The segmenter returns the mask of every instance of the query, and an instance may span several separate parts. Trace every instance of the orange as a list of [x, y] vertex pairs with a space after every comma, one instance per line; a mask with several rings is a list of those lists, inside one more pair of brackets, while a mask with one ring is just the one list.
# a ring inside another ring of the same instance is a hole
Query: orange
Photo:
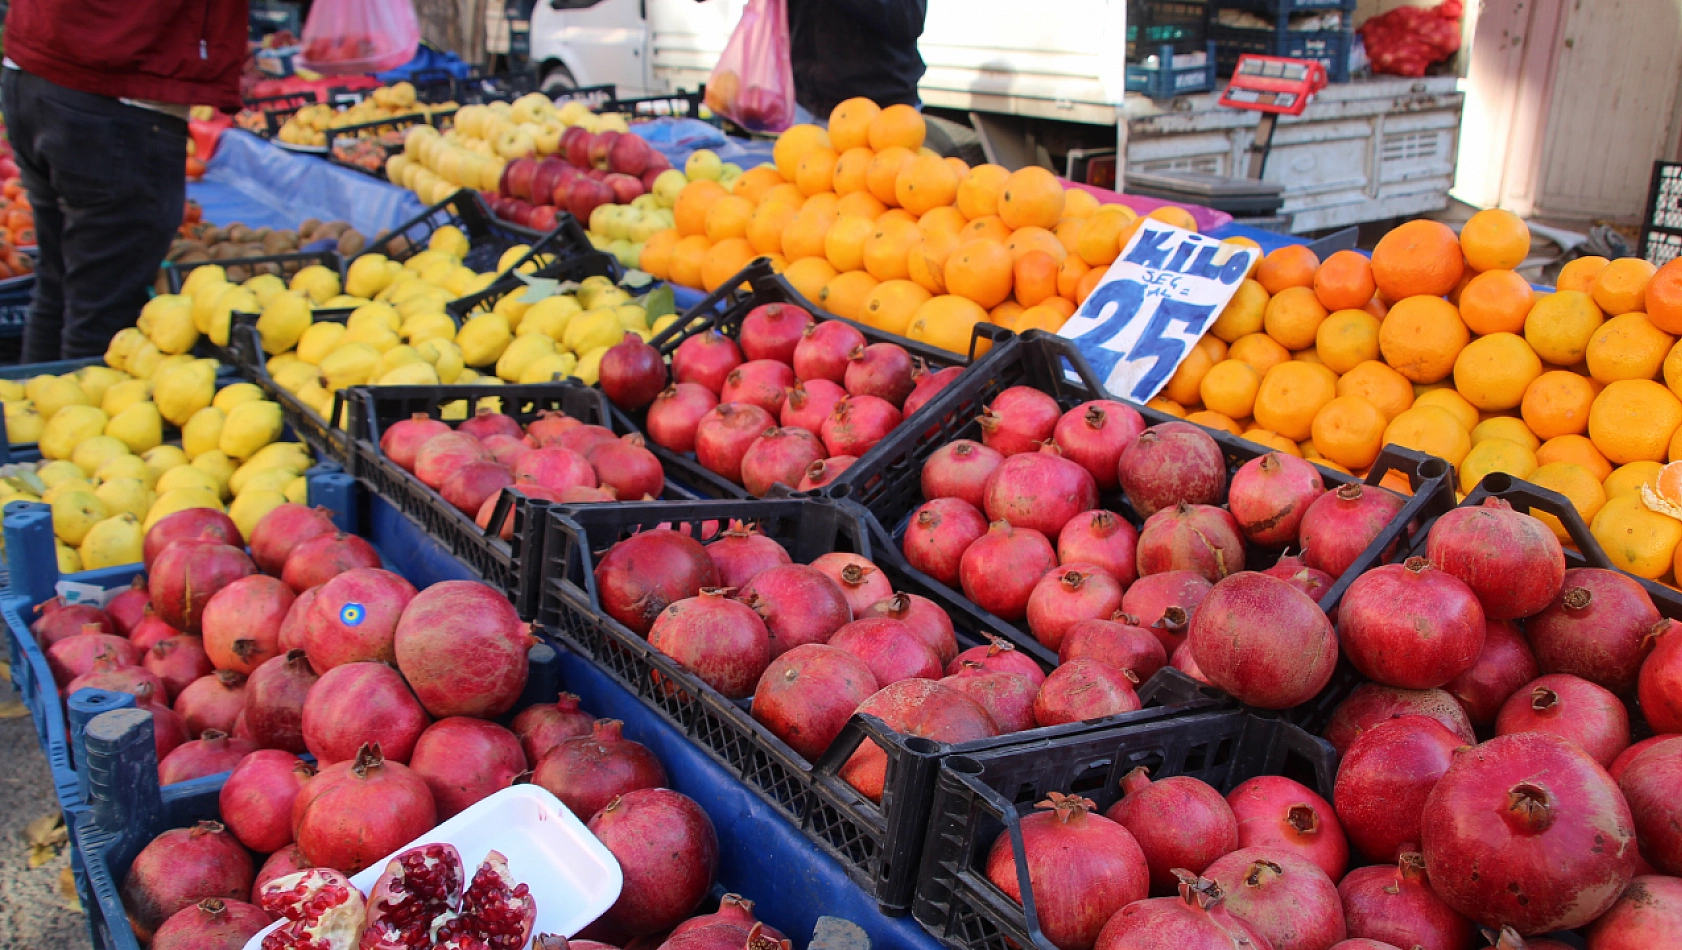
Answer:
[[839, 156], [834, 150], [820, 147], [808, 150], [798, 163], [795, 183], [802, 193], [809, 196], [831, 191], [835, 169]]
[[1391, 419], [1382, 436], [1384, 443], [1397, 445], [1439, 457], [1453, 465], [1459, 465], [1471, 448], [1469, 434], [1450, 413], [1437, 406], [1416, 406]]
[[989, 322], [1008, 329], [1013, 328], [1015, 318], [1027, 309], [1013, 299], [1008, 299], [989, 311]]
[[782, 233], [798, 214], [797, 209], [781, 201], [773, 201], [762, 204], [754, 211], [745, 235], [755, 250], [763, 254], [782, 253]]
[[863, 269], [863, 251], [866, 240], [874, 233], [876, 226], [872, 220], [858, 217], [840, 217], [829, 229], [824, 238], [824, 256], [838, 272], [844, 272]]
[[1383, 439], [1388, 421], [1382, 412], [1371, 403], [1359, 396], [1347, 395], [1335, 398], [1325, 405], [1314, 417], [1311, 428], [1313, 444], [1326, 458], [1350, 469], [1367, 468], [1376, 459], [1384, 444]]
[[906, 280], [890, 280], [879, 284], [864, 297], [859, 313], [859, 321], [889, 333], [903, 335], [916, 310], [933, 296], [929, 291], [913, 282]]
[[970, 219], [997, 214], [998, 201], [1006, 182], [1010, 177], [1010, 172], [1001, 166], [990, 164], [974, 166], [960, 184], [955, 197], [957, 209]]
[[1234, 435], [1241, 435], [1244, 429], [1234, 420], [1220, 413], [1205, 409], [1192, 412], [1185, 416], [1186, 421], [1209, 428], [1225, 431]]
[[904, 209], [895, 207], [888, 209], [876, 217], [876, 222], [879, 225], [889, 221], [916, 226], [918, 222], [918, 218], [912, 215]]
[[657, 232], [646, 241], [639, 259], [639, 268], [661, 280], [669, 279], [669, 268], [673, 249], [680, 239], [676, 230], [668, 228]]
[[1313, 287], [1317, 270], [1320, 265], [1318, 258], [1306, 245], [1286, 245], [1264, 255], [1253, 276], [1271, 294], [1276, 294], [1289, 287]]
[[1012, 285], [1012, 263], [1009, 251], [999, 242], [988, 240], [977, 240], [962, 244], [945, 262], [944, 277], [947, 288], [953, 294], [969, 298], [984, 308], [992, 308], [1010, 296]]
[[943, 206], [931, 209], [923, 214], [918, 220], [918, 227], [925, 232], [934, 231], [941, 231], [956, 235], [967, 222], [962, 213], [955, 208]]
[[1115, 204], [1101, 206], [1088, 217], [1077, 239], [1077, 252], [1088, 265], [1098, 267], [1110, 264], [1119, 256], [1123, 234], [1139, 217], [1128, 207]]
[[788, 225], [782, 234], [782, 254], [792, 262], [802, 258], [823, 256], [825, 235], [836, 219], [834, 214], [821, 209], [801, 210]]
[[1145, 403], [1148, 408], [1179, 418], [1184, 419], [1187, 413], [1185, 407], [1181, 406], [1164, 396], [1158, 395]]
[[788, 182], [783, 182], [768, 189], [760, 199], [761, 204], [777, 201], [784, 202], [797, 209], [802, 207], [806, 199], [795, 184]]
[[912, 248], [922, 240], [922, 233], [915, 223], [890, 220], [877, 220], [874, 230], [863, 245], [863, 266], [875, 278], [880, 281], [905, 279], [909, 277], [908, 258]]
[[745, 198], [735, 195], [725, 195], [712, 203], [704, 218], [704, 232], [709, 240], [715, 243], [730, 238], [745, 237], [755, 208], [752, 202]]
[[1532, 305], [1532, 293], [1528, 282], [1511, 270], [1488, 270], [1473, 276], [1460, 293], [1458, 304], [1461, 316], [1471, 331], [1478, 334], [1503, 332], [1516, 333], [1521, 332]]
[[1369, 259], [1356, 251], [1344, 250], [1333, 253], [1315, 270], [1312, 286], [1321, 303], [1330, 311], [1359, 308], [1371, 300], [1376, 288]]
[[1601, 271], [1611, 262], [1607, 258], [1596, 256], [1585, 256], [1570, 261], [1562, 267], [1555, 281], [1555, 291], [1573, 290], [1586, 293], [1590, 292]]
[[1033, 307], [1058, 293], [1059, 262], [1050, 254], [1042, 250], [1030, 250], [1015, 259], [1013, 266], [1013, 284], [1015, 298], [1026, 307]]
[[1570, 371], [1555, 370], [1544, 373], [1532, 382], [1525, 392], [1521, 405], [1521, 413], [1525, 423], [1538, 438], [1546, 440], [1562, 435], [1581, 434], [1587, 430], [1589, 412], [1595, 396], [1594, 388], [1586, 378]]
[[1473, 445], [1457, 467], [1457, 482], [1460, 493], [1469, 493], [1489, 474], [1498, 471], [1520, 479], [1527, 477], [1538, 465], [1534, 452], [1527, 447], [1504, 439], [1489, 439]]
[[1476, 271], [1512, 270], [1523, 262], [1529, 251], [1530, 236], [1528, 227], [1520, 217], [1508, 211], [1497, 209], [1486, 209], [1475, 214], [1464, 224], [1459, 239], [1466, 262]]
[[1589, 419], [1589, 436], [1598, 450], [1612, 463], [1619, 464], [1643, 460], [1665, 460], [1671, 435], [1682, 422], [1682, 402], [1664, 386], [1649, 380], [1620, 380], [1609, 384], [1596, 397], [1591, 407]]
[[1512, 409], [1519, 406], [1529, 385], [1543, 374], [1541, 362], [1523, 338], [1513, 333], [1495, 333], [1473, 341], [1460, 351], [1453, 366], [1453, 377], [1456, 390], [1477, 409], [1493, 411]]
[[773, 166], [759, 166], [742, 172], [731, 189], [732, 194], [743, 197], [756, 204], [760, 202], [769, 190], [785, 181]]
[[820, 192], [806, 197], [801, 206], [801, 211], [816, 210], [833, 215], [837, 214], [836, 209], [839, 203], [839, 197], [831, 192]]
[[1059, 266], [1057, 280], [1058, 294], [1063, 297], [1072, 299], [1080, 282], [1091, 269], [1082, 258], [1074, 254], [1069, 254]]
[[1469, 432], [1479, 423], [1479, 412], [1468, 400], [1453, 389], [1451, 385], [1446, 384], [1417, 394], [1414, 401], [1415, 406], [1435, 406], [1443, 409], [1453, 416], [1461, 427]]
[[1198, 230], [1195, 218], [1190, 212], [1183, 208], [1175, 205], [1164, 205], [1150, 211], [1146, 217], [1186, 230], [1194, 232]]
[[943, 159], [954, 172], [960, 181], [966, 177], [971, 167], [966, 162], [959, 158], [954, 156], [950, 156]]
[[1664, 361], [1662, 368], [1663, 379], [1672, 391], [1682, 398], [1682, 343], [1679, 343], [1671, 348]]
[[1063, 215], [1064, 199], [1063, 187], [1052, 172], [1039, 166], [1027, 166], [1012, 173], [1004, 184], [998, 203], [998, 215], [1012, 229], [1034, 226], [1048, 229], [1053, 228]]
[[1337, 397], [1337, 376], [1323, 366], [1292, 360], [1274, 367], [1262, 374], [1261, 386], [1256, 390], [1255, 416], [1257, 425], [1276, 432], [1295, 443], [1311, 436], [1315, 413]]
[[1596, 277], [1591, 293], [1596, 304], [1608, 315], [1616, 315], [1637, 311], [1644, 305], [1647, 284], [1656, 272], [1655, 266], [1640, 258], [1620, 258], [1608, 264]]
[[1271, 297], [1258, 281], [1246, 279], [1238, 287], [1224, 309], [1210, 328], [1210, 332], [1229, 343], [1249, 334], [1261, 332], [1264, 326], [1266, 309]]
[[1308, 348], [1292, 352], [1292, 358], [1296, 360], [1324, 366], [1324, 361], [1322, 360], [1316, 347], [1308, 347]]
[[1264, 333], [1252, 333], [1232, 342], [1229, 349], [1229, 357], [1243, 361], [1249, 364], [1260, 374], [1264, 375], [1275, 366], [1291, 360], [1290, 352]]
[[1583, 292], [1562, 290], [1539, 300], [1532, 307], [1525, 321], [1524, 336], [1541, 359], [1549, 363], [1560, 366], [1570, 366], [1583, 359], [1590, 339], [1604, 321], [1602, 313], [1591, 297]]
[[1547, 440], [1535, 451], [1539, 466], [1560, 462], [1565, 462], [1581, 466], [1603, 481], [1612, 472], [1612, 465], [1589, 438], [1579, 435], [1566, 435]]
[[[927, 343], [961, 355], [970, 355], [974, 325], [986, 321], [986, 311], [973, 301], [953, 295], [942, 295], [933, 297], [918, 307], [905, 334], [910, 339]], [[976, 355], [986, 352], [991, 343], [979, 339], [976, 343]]]
[[854, 320], [860, 319], [860, 311], [864, 300], [877, 286], [879, 282], [864, 271], [841, 272], [822, 287], [815, 302], [825, 311]]
[[960, 179], [951, 167], [938, 157], [918, 156], [900, 169], [895, 181], [895, 195], [898, 205], [913, 215], [919, 216], [935, 208], [951, 205], [955, 198]]
[[1368, 312], [1356, 309], [1343, 309], [1330, 314], [1317, 328], [1315, 338], [1315, 350], [1324, 364], [1338, 374], [1346, 373], [1363, 362], [1377, 359], [1379, 355], [1378, 337], [1380, 322]]
[[1383, 363], [1375, 360], [1369, 360], [1358, 365], [1342, 375], [1337, 382], [1337, 394], [1341, 396], [1352, 395], [1359, 396], [1375, 406], [1389, 421], [1412, 407], [1415, 397], [1411, 385], [1405, 378]]
[[790, 263], [781, 275], [804, 297], [809, 301], [816, 301], [825, 285], [838, 274], [824, 257], [808, 257]]
[[1682, 540], [1682, 522], [1647, 508], [1639, 497], [1627, 497], [1608, 500], [1590, 525], [1591, 532], [1615, 567], [1651, 580], [1658, 580], [1675, 570], [1674, 554]]
[[744, 238], [735, 237], [725, 239], [713, 244], [704, 257], [702, 267], [702, 284], [704, 289], [710, 292], [722, 286], [758, 256]]
[[895, 195], [895, 184], [900, 172], [916, 158], [913, 152], [903, 147], [896, 146], [877, 151], [866, 171], [865, 178], [867, 188], [871, 194], [888, 206], [897, 206], [897, 199]]
[[1036, 329], [1048, 333], [1055, 334], [1067, 320], [1069, 315], [1052, 306], [1041, 305], [1027, 308], [1017, 315], [1010, 328], [1019, 335], [1031, 329]]
[[672, 250], [669, 267], [670, 275], [669, 279], [683, 286], [700, 289], [703, 285], [702, 274], [703, 262], [711, 245], [703, 235], [697, 234], [684, 237], [675, 244]]
[[1048, 298], [1039, 306], [1053, 308], [1063, 315], [1065, 319], [1072, 316], [1078, 308], [1072, 299], [1060, 295]]
[[1175, 401], [1188, 405], [1196, 404], [1200, 399], [1200, 384], [1208, 372], [1219, 360], [1209, 351], [1201, 347], [1194, 346], [1187, 354], [1165, 385], [1162, 391]]
[[1460, 244], [1452, 230], [1440, 222], [1420, 219], [1406, 222], [1388, 232], [1376, 245], [1372, 254], [1372, 269], [1378, 288], [1388, 299], [1396, 301], [1417, 295], [1442, 296], [1453, 290], [1461, 278], [1465, 265]]
[[1473, 446], [1492, 438], [1504, 439], [1524, 446], [1533, 452], [1540, 447], [1541, 441], [1520, 419], [1509, 416], [1491, 416], [1474, 427], [1469, 434]]
[[[1591, 523], [1607, 500], [1607, 494], [1602, 484], [1587, 470], [1576, 464], [1557, 462], [1535, 468], [1524, 478], [1531, 483], [1564, 495], [1573, 505], [1585, 523]], [[1553, 516], [1539, 510], [1532, 513], [1551, 529], [1562, 542], [1570, 543], [1571, 539], [1562, 522]]]
[[909, 278], [933, 294], [945, 294], [944, 269], [945, 261], [959, 245], [958, 238], [954, 235], [942, 232], [925, 232], [907, 256], [907, 269]]
[[922, 147], [926, 132], [926, 124], [921, 114], [911, 106], [897, 103], [883, 109], [868, 121], [868, 146], [879, 152], [891, 147], [899, 147], [914, 151]]
[[1081, 231], [1085, 224], [1085, 218], [1080, 218], [1065, 216], [1052, 231], [1067, 254], [1078, 254], [1078, 244]]
[[875, 157], [875, 153], [866, 148], [854, 147], [841, 152], [834, 167], [832, 179], [834, 191], [839, 195], [845, 195], [867, 191], [867, 173]]
[[1648, 282], [1645, 293], [1645, 311], [1654, 325], [1668, 333], [1682, 335], [1682, 257], [1671, 261], [1659, 268]]
[[855, 191], [841, 195], [835, 206], [836, 214], [840, 217], [858, 217], [873, 222], [889, 209], [867, 191]]
[[853, 97], [838, 103], [832, 110], [829, 117], [828, 132], [833, 148], [840, 151], [868, 146], [870, 124], [882, 110], [874, 101], [863, 97]]
[[[1601, 481], [1608, 500], [1631, 495], [1639, 496], [1641, 486], [1645, 484], [1657, 488], [1657, 481], [1664, 473], [1667, 466], [1655, 461], [1639, 461], [1621, 466]], [[1669, 474], [1678, 474], [1680, 470], [1674, 469]]]
[[816, 125], [800, 124], [791, 127], [778, 136], [773, 148], [773, 162], [785, 182], [795, 181], [799, 163], [808, 151], [817, 148], [832, 148], [832, 143], [827, 133]]
[[1233, 418], [1243, 418], [1252, 415], [1262, 376], [1251, 365], [1241, 360], [1229, 358], [1216, 363], [1203, 376], [1199, 384], [1196, 400], [1211, 409]]
[[1446, 299], [1453, 303], [1458, 307], [1460, 303], [1460, 296], [1465, 288], [1477, 273], [1468, 267], [1463, 271], [1460, 279], [1453, 290], [1446, 295]]
[[1272, 431], [1256, 428], [1245, 430], [1241, 437], [1245, 440], [1274, 451], [1280, 452], [1301, 458], [1303, 453], [1298, 445]]
[[997, 215], [989, 215], [969, 220], [958, 232], [959, 240], [966, 243], [973, 240], [991, 240], [1003, 243], [1008, 240], [1013, 232]]
[[1585, 352], [1585, 358], [1591, 377], [1606, 384], [1621, 379], [1654, 379], [1658, 374], [1677, 339], [1653, 325], [1645, 313], [1629, 312], [1614, 317], [1602, 324], [1591, 336]]
[[674, 205], [673, 212], [675, 225], [680, 234], [685, 237], [704, 234], [707, 213], [713, 204], [728, 194], [717, 182], [699, 178], [685, 186]]
[[1453, 305], [1437, 296], [1411, 296], [1398, 300], [1380, 325], [1379, 344], [1385, 361], [1407, 378], [1417, 383], [1430, 383], [1446, 378], [1453, 369], [1455, 359], [1469, 341], [1470, 334]]
[[1083, 218], [1094, 212], [1100, 205], [1098, 198], [1091, 193], [1081, 188], [1070, 188], [1065, 191], [1065, 205], [1063, 213], [1065, 218]]
[[1082, 303], [1103, 280], [1108, 270], [1100, 268], [1093, 268], [1083, 275], [1076, 288], [1075, 300], [1077, 304]]
[[1266, 333], [1288, 349], [1301, 350], [1314, 344], [1319, 326], [1327, 316], [1327, 311], [1310, 288], [1303, 286], [1283, 287], [1269, 299], [1264, 311], [1264, 328]]
[[1037, 227], [1028, 227], [1014, 230], [1004, 242], [1007, 248], [1015, 259], [1032, 250], [1042, 251], [1052, 257], [1055, 262], [1060, 262], [1067, 256], [1067, 252], [1051, 231]]

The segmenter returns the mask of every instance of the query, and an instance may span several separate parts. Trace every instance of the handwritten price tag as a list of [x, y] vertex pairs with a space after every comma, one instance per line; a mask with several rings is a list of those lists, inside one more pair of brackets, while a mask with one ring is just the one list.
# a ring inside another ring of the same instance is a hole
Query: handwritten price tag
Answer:
[[1227, 304], [1258, 258], [1260, 252], [1148, 219], [1139, 228], [1093, 292], [1058, 333], [1074, 342], [1111, 393], [1143, 404], [1158, 393]]

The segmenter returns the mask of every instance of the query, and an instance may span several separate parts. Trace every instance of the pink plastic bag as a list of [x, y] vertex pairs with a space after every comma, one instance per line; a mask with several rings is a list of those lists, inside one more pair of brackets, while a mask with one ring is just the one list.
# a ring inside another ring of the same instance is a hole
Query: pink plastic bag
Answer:
[[794, 123], [795, 93], [790, 56], [789, 27], [785, 0], [749, 0], [709, 80], [706, 92], [706, 102], [714, 111], [727, 117], [744, 128], [759, 132], [781, 132]]
[[402, 66], [413, 58], [418, 47], [420, 35], [412, 0], [316, 0], [304, 25], [299, 65], [314, 72], [337, 75], [383, 72]]

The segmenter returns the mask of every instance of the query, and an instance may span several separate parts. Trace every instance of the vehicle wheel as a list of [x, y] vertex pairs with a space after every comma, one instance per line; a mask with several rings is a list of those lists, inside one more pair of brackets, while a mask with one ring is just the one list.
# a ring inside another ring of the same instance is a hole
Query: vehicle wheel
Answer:
[[540, 87], [541, 92], [552, 98], [559, 94], [571, 91], [577, 88], [578, 84], [566, 66], [558, 63], [547, 67], [544, 72]]

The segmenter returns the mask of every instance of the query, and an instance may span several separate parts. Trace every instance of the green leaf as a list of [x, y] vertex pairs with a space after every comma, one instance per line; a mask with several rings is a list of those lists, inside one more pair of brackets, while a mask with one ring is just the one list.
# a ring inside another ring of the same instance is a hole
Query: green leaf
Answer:
[[636, 290], [647, 286], [655, 281], [653, 275], [641, 270], [633, 268], [628, 270], [620, 282], [622, 286]]
[[650, 327], [657, 319], [676, 312], [675, 295], [672, 287], [668, 284], [664, 284], [644, 297], [643, 305]]

